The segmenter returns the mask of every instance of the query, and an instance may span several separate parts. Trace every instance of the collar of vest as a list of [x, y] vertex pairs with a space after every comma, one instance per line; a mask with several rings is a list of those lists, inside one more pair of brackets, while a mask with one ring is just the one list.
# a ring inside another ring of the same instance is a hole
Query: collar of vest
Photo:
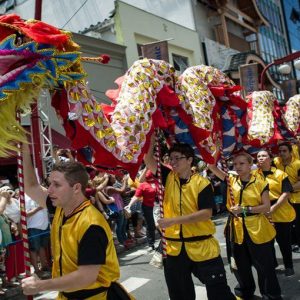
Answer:
[[[270, 170], [266, 172], [270, 172], [272, 173], [269, 173], [273, 175], [277, 169], [276, 167], [272, 166], [271, 166]], [[263, 172], [263, 170], [259, 168], [258, 171], [259, 174], [263, 175], [264, 170]]]
[[291, 162], [289, 164], [285, 165], [284, 165], [282, 160], [281, 157], [277, 157], [278, 159], [279, 164], [283, 166], [284, 167], [289, 166], [294, 162], [297, 160], [294, 156], [295, 155], [292, 155]]
[[[248, 181], [245, 187], [249, 187], [248, 186], [256, 181], [256, 176], [253, 174], [252, 173], [249, 181]], [[239, 184], [239, 186], [243, 187], [240, 177], [238, 175], [237, 179], [237, 183]]]
[[175, 180], [179, 185], [180, 183], [180, 179], [184, 180], [188, 180], [187, 181], [186, 183], [190, 182], [192, 178], [196, 176], [197, 175], [196, 173], [192, 174], [191, 175], [188, 179], [180, 178], [177, 173], [173, 172], [173, 177], [174, 175]]
[[64, 217], [67, 219], [71, 218], [71, 217], [85, 209], [87, 207], [91, 205], [91, 202], [88, 200], [86, 200], [82, 202], [79, 206], [74, 209], [70, 215]]

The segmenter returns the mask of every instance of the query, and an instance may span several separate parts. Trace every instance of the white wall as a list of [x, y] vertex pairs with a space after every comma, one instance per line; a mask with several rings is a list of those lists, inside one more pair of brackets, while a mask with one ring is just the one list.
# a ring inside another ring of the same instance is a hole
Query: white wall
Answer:
[[168, 42], [170, 57], [172, 53], [189, 57], [190, 66], [200, 64], [203, 62], [198, 35], [196, 31], [190, 29], [156, 16], [152, 14], [139, 9], [120, 1], [118, 3], [119, 7], [115, 19], [115, 27], [117, 34], [117, 42], [127, 46], [126, 53], [128, 65], [129, 66], [138, 59], [137, 43], [141, 44], [160, 40], [173, 39]]

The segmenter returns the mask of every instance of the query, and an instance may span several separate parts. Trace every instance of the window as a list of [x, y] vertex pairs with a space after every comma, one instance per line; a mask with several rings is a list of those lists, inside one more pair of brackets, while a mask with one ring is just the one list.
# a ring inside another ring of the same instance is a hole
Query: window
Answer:
[[137, 48], [139, 59], [143, 58], [142, 51], [141, 45], [142, 46], [141, 44], [137, 44]]
[[180, 56], [182, 55], [172, 54], [173, 65], [176, 71], [183, 73], [189, 66], [188, 57]]

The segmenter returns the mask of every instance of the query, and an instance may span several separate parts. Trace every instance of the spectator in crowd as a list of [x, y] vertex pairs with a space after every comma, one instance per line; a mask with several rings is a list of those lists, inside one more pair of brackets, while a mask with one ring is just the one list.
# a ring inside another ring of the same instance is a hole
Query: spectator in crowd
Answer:
[[56, 163], [62, 161], [74, 161], [74, 158], [70, 149], [60, 149], [56, 147], [56, 148], [53, 149], [54, 162]]
[[116, 213], [116, 233], [119, 244], [127, 247], [127, 243], [126, 223], [127, 223], [124, 212], [124, 205], [122, 195], [125, 192], [127, 184], [127, 176], [120, 175], [116, 176], [110, 173], [108, 184], [105, 189], [106, 194], [114, 198], [114, 203], [107, 206]]
[[5, 207], [4, 214], [8, 219], [10, 224], [12, 239], [13, 243], [9, 245], [7, 249], [8, 253], [6, 261], [6, 274], [8, 282], [8, 285], [12, 285], [16, 281], [16, 277], [21, 274], [25, 272], [24, 259], [24, 255], [23, 244], [21, 238], [21, 225], [20, 221], [21, 217], [20, 210], [20, 205], [19, 201], [15, 197], [15, 193], [10, 186], [5, 186], [1, 188], [6, 190], [9, 195], [7, 199]]
[[157, 182], [152, 172], [148, 170], [145, 175], [146, 181], [140, 184], [137, 189], [134, 196], [131, 200], [128, 206], [130, 208], [134, 203], [138, 201], [142, 201], [142, 209], [145, 220], [146, 221], [147, 237], [149, 247], [153, 250], [155, 249], [154, 242], [155, 244], [155, 228], [156, 230], [153, 214], [153, 209], [155, 202], [157, 191]]
[[[142, 215], [141, 201], [140, 203], [139, 201], [132, 205], [130, 210], [131, 212], [131, 216], [130, 220], [132, 223], [133, 228], [134, 232], [134, 238], [138, 239], [146, 237], [143, 231], [143, 227], [144, 219]], [[144, 176], [143, 172], [138, 174], [140, 175], [134, 180], [132, 180], [129, 176], [128, 181], [128, 187], [130, 188], [130, 192], [133, 197], [135, 193], [135, 192], [139, 185], [142, 181]]]
[[211, 182], [214, 190], [214, 199], [215, 207], [214, 212], [217, 214], [221, 212], [221, 208], [223, 203], [223, 198], [221, 190], [221, 181], [213, 172], [209, 171], [208, 171], [208, 178]]
[[[47, 256], [47, 249], [49, 246], [49, 221], [47, 209], [41, 207], [27, 195], [25, 193], [25, 203], [27, 218], [27, 224], [29, 241], [29, 245], [31, 264], [33, 265], [35, 273], [41, 278], [49, 276], [50, 266], [49, 258]], [[41, 269], [39, 266], [40, 263]]]
[[4, 214], [5, 207], [7, 202], [7, 200], [10, 196], [8, 191], [5, 189], [0, 188], [0, 230], [1, 234], [0, 251], [0, 275], [2, 283], [2, 286], [0, 290], [0, 295], [4, 295], [5, 294], [5, 290], [3, 290], [7, 282], [6, 271], [6, 261], [8, 253], [7, 252], [7, 247], [12, 241], [12, 237], [10, 228], [10, 224], [8, 219]]

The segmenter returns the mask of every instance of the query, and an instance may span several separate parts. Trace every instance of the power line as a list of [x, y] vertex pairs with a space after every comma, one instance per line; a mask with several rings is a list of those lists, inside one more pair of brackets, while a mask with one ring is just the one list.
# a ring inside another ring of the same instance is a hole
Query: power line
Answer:
[[63, 26], [61, 29], [65, 29], [64, 28], [73, 18], [81, 9], [88, 1], [89, 0], [85, 0], [84, 2], [69, 19]]

